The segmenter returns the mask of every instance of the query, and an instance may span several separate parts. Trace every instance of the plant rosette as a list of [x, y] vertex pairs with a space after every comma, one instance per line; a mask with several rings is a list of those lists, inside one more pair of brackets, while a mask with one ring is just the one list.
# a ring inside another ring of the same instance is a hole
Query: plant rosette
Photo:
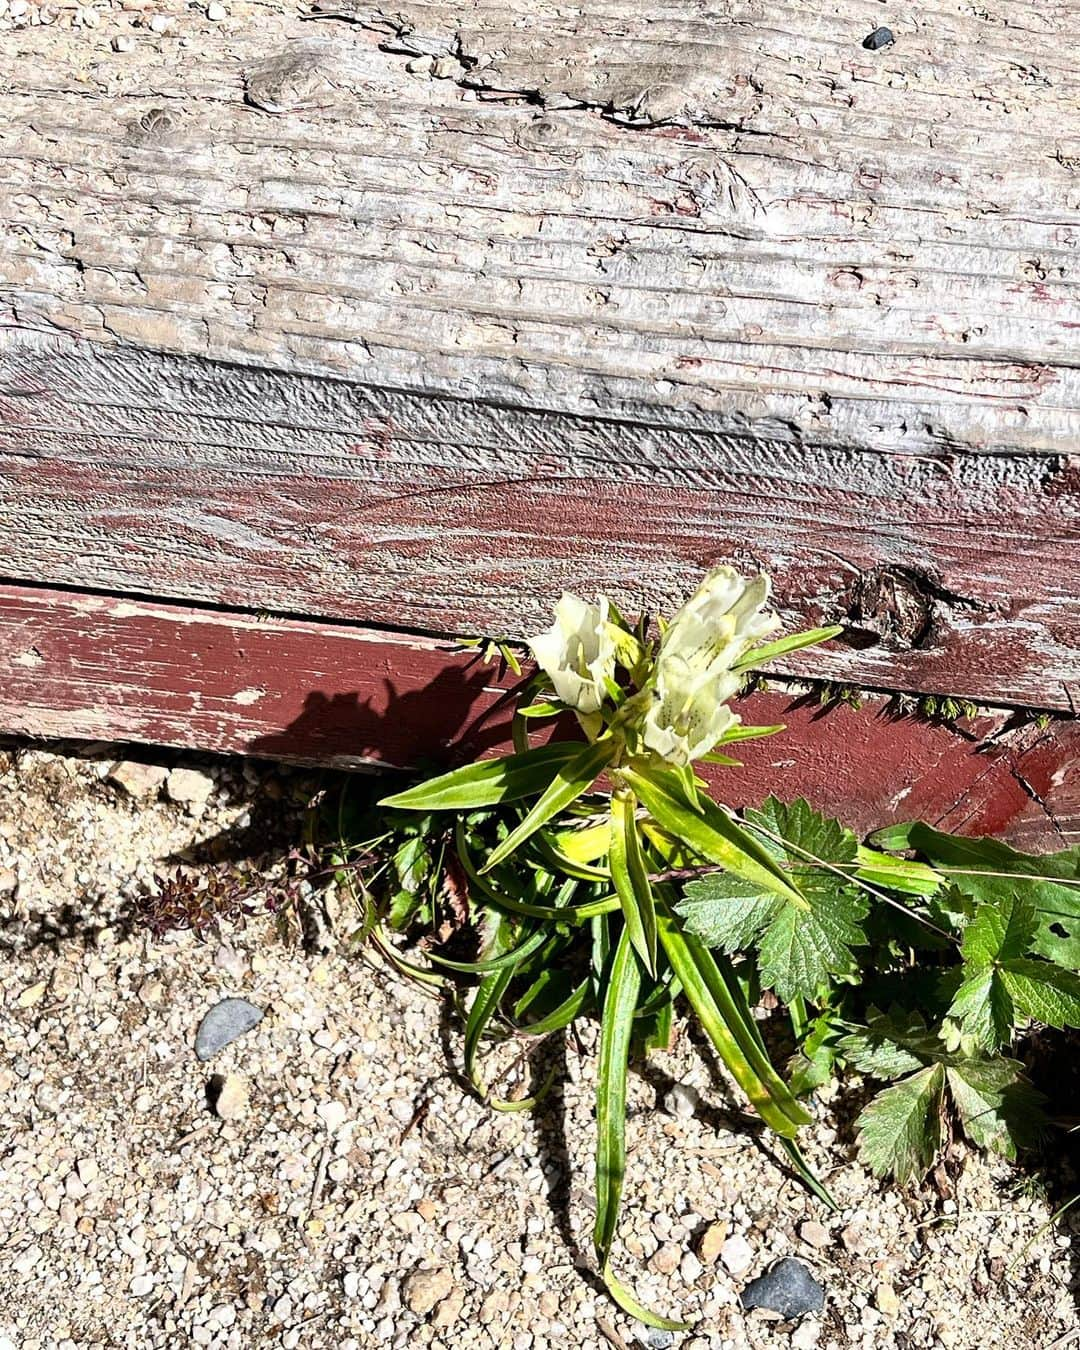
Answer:
[[[626, 1166], [625, 1131], [627, 1071], [632, 1057], [669, 1044], [675, 1000], [682, 998], [739, 1089], [810, 1190], [827, 1206], [832, 1199], [804, 1160], [795, 1136], [811, 1119], [805, 1101], [843, 1065], [887, 1083], [860, 1118], [862, 1156], [876, 1172], [915, 1177], [929, 1168], [945, 1121], [955, 1120], [973, 1143], [1009, 1154], [1038, 1133], [1041, 1107], [1018, 1062], [999, 1053], [1032, 1021], [1054, 1026], [1080, 1025], [1080, 849], [1046, 859], [1017, 854], [994, 841], [957, 840], [916, 824], [886, 832], [869, 847], [801, 801], [770, 800], [741, 816], [713, 799], [695, 764], [736, 765], [724, 749], [742, 740], [777, 734], [783, 726], [745, 726], [730, 704], [750, 676], [772, 660], [837, 636], [836, 626], [777, 638], [767, 580], [719, 566], [667, 623], [631, 625], [605, 596], [593, 604], [564, 593], [551, 628], [529, 642], [539, 670], [523, 684], [513, 722], [515, 753], [465, 766], [382, 799], [365, 824], [342, 828], [337, 857], [343, 879], [360, 877], [361, 933], [405, 974], [434, 984], [449, 979], [472, 987], [464, 1018], [464, 1069], [477, 1091], [499, 1109], [524, 1110], [540, 1102], [551, 1080], [523, 1099], [503, 1102], [488, 1093], [479, 1061], [482, 1044], [512, 1037], [536, 1041], [587, 1015], [600, 1018], [596, 1098], [595, 1257], [612, 1298], [649, 1326], [674, 1329], [684, 1325], [644, 1308], [614, 1274], [612, 1259]], [[773, 1063], [751, 1006], [767, 988], [788, 1013], [798, 1049], [785, 1078]], [[531, 728], [570, 711], [584, 738], [531, 745]], [[423, 935], [427, 963], [405, 959], [395, 937]], [[464, 932], [477, 948], [466, 960], [452, 949]]]

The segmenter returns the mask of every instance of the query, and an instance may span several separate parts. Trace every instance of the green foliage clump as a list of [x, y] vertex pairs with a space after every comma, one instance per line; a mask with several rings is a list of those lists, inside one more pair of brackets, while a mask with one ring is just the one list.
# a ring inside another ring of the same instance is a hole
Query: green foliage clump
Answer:
[[[669, 1044], [677, 1002], [696, 1020], [742, 1094], [811, 1191], [827, 1206], [833, 1200], [805, 1162], [796, 1140], [815, 1090], [846, 1069], [880, 1084], [858, 1120], [861, 1156], [874, 1173], [911, 1181], [927, 1172], [946, 1130], [958, 1127], [974, 1144], [1012, 1157], [1042, 1129], [1042, 1104], [1011, 1049], [1029, 1026], [1080, 1027], [1080, 850], [1032, 858], [993, 840], [960, 840], [919, 823], [885, 829], [863, 846], [841, 822], [820, 816], [806, 801], [772, 798], [740, 815], [714, 800], [694, 763], [733, 764], [725, 748], [784, 728], [743, 726], [727, 703], [765, 662], [836, 634], [828, 628], [764, 643], [777, 622], [763, 608], [769, 585], [720, 568], [658, 634], [630, 624], [604, 599], [594, 606], [564, 595], [552, 630], [530, 644], [541, 670], [523, 683], [514, 721], [515, 754], [470, 764], [388, 797], [363, 822], [341, 817], [337, 860], [343, 878], [356, 880], [364, 914], [360, 933], [407, 975], [452, 989], [462, 1005], [465, 1071], [475, 1090], [499, 1110], [526, 1110], [542, 1099], [550, 1079], [521, 1099], [503, 1100], [488, 1090], [481, 1051], [495, 1039], [534, 1043], [586, 1016], [599, 1019], [594, 1245], [603, 1280], [620, 1307], [655, 1327], [682, 1326], [643, 1307], [614, 1274], [612, 1257], [626, 1168], [625, 1113], [628, 1062]], [[752, 1009], [767, 990], [788, 1013], [797, 1049], [785, 1076], [773, 1063]], [[572, 713], [582, 736], [532, 743], [538, 727]], [[400, 936], [419, 943], [423, 957], [405, 957]]]

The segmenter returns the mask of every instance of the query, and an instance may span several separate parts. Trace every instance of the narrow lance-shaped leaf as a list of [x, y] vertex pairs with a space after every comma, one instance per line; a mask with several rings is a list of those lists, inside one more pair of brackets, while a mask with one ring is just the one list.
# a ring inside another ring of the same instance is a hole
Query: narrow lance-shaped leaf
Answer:
[[605, 737], [579, 751], [574, 758], [560, 766], [554, 778], [524, 819], [492, 853], [480, 871], [485, 872], [496, 866], [512, 853], [516, 848], [591, 786], [598, 776], [611, 761], [616, 751], [616, 746], [612, 739]]
[[634, 768], [624, 768], [621, 772], [624, 779], [659, 825], [691, 848], [694, 852], [802, 908], [807, 908], [807, 902], [779, 865], [753, 836], [706, 797], [700, 797], [696, 811], [687, 801], [675, 776], [663, 771], [642, 772]]
[[736, 672], [757, 668], [766, 663], [796, 651], [830, 640], [843, 632], [843, 627], [834, 625], [801, 632], [752, 649], [730, 668]]
[[[477, 1060], [480, 1042], [513, 976], [515, 967], [511, 966], [485, 976], [477, 987], [470, 1008], [466, 1024], [464, 1042], [464, 1057], [467, 1076], [481, 1096], [487, 1094], [479, 1071]], [[492, 945], [496, 953], [501, 951], [506, 940], [507, 924], [500, 923]]]
[[467, 810], [517, 800], [544, 790], [563, 766], [580, 754], [581, 744], [559, 742], [498, 759], [487, 760], [458, 769], [381, 800], [379, 806], [413, 810]]
[[611, 804], [612, 826], [609, 861], [612, 881], [620, 900], [628, 935], [649, 974], [655, 973], [657, 940], [656, 919], [652, 890], [644, 863], [635, 817], [636, 799], [630, 789], [620, 788], [613, 793]]
[[539, 928], [517, 947], [502, 955], [475, 962], [463, 962], [450, 959], [433, 952], [428, 953], [428, 959], [441, 966], [466, 974], [492, 974], [509, 967], [514, 967], [525, 958], [542, 946], [548, 935], [543, 928]]
[[594, 1228], [594, 1243], [603, 1281], [617, 1304], [646, 1325], [676, 1331], [684, 1325], [658, 1316], [642, 1306], [611, 1272], [611, 1250], [616, 1232], [625, 1174], [625, 1135], [627, 1068], [641, 978], [637, 957], [624, 926], [612, 963], [602, 1013], [596, 1096], [596, 1218]]
[[519, 1035], [534, 1036], [543, 1036], [566, 1027], [581, 1013], [591, 999], [591, 982], [586, 978], [576, 986], [563, 1002], [537, 1021], [514, 1027]]
[[602, 1269], [607, 1267], [616, 1230], [625, 1170], [626, 1077], [634, 1014], [640, 987], [640, 971], [628, 932], [624, 929], [612, 962], [602, 1014], [597, 1083], [596, 1217], [594, 1231], [594, 1244]]
[[682, 931], [676, 919], [660, 908], [657, 917], [659, 935], [668, 959], [701, 1025], [727, 1068], [765, 1122], [778, 1134], [792, 1138], [798, 1127], [811, 1119], [776, 1073], [757, 1040], [754, 1030], [747, 1025], [711, 954], [700, 942]]
[[735, 723], [722, 733], [717, 743], [719, 745], [728, 744], [771, 736], [782, 732], [787, 729], [785, 724], [776, 724], [764, 726], [748, 726], [741, 723]]
[[926, 896], [933, 895], [941, 888], [944, 878], [930, 866], [919, 861], [903, 859], [860, 845], [857, 850], [856, 859], [858, 866], [854, 873], [856, 879], [907, 894]]

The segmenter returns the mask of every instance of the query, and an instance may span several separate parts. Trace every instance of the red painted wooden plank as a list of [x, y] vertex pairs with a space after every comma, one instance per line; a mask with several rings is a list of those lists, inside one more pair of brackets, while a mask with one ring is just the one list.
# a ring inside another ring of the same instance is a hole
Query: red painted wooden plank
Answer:
[[[514, 682], [447, 642], [348, 626], [276, 619], [7, 584], [0, 587], [0, 731], [25, 735], [140, 741], [342, 765], [446, 763], [507, 746], [506, 692]], [[1006, 731], [1007, 714], [983, 717], [965, 734], [910, 718], [892, 718], [883, 700], [824, 713], [814, 703], [778, 693], [756, 694], [739, 704], [745, 722], [787, 722], [784, 735], [740, 747], [744, 768], [717, 771], [716, 787], [735, 805], [757, 802], [771, 790], [786, 799], [802, 794], [861, 830], [916, 815], [971, 832], [993, 829], [1033, 847], [1057, 847], [1064, 837], [1080, 838], [1072, 777], [1080, 748], [1076, 724]]]
[[1076, 466], [1054, 454], [885, 454], [791, 437], [779, 424], [736, 429], [700, 414], [679, 424], [506, 407], [128, 349], [110, 350], [61, 338], [4, 342], [0, 335], [0, 518], [0, 575], [13, 579], [443, 633], [527, 634], [540, 628], [561, 588], [608, 594], [628, 611], [674, 609], [714, 562], [769, 570], [787, 624], [845, 622], [849, 637], [784, 668], [867, 687], [970, 697], [985, 702], [1069, 710], [1080, 698], [1080, 618], [1074, 573], [1080, 544]]

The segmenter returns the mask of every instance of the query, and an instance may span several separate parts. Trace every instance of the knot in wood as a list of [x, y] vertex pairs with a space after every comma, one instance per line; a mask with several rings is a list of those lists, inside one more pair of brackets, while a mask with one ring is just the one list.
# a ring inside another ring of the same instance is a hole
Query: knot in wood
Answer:
[[891, 645], [907, 648], [919, 648], [929, 639], [933, 624], [935, 587], [933, 582], [912, 569], [895, 566], [882, 566], [863, 573], [854, 585], [849, 614], [855, 626], [867, 636], [890, 641]]
[[333, 50], [330, 46], [312, 42], [296, 44], [277, 55], [251, 65], [244, 72], [246, 98], [249, 104], [271, 113], [279, 114], [327, 105], [333, 96], [337, 74]]
[[159, 145], [167, 143], [178, 124], [178, 117], [168, 109], [160, 107], [148, 109], [130, 125], [130, 140], [141, 145]]
[[546, 116], [532, 117], [516, 128], [513, 138], [516, 145], [524, 150], [544, 153], [565, 162], [571, 162], [580, 157], [579, 125], [571, 113], [560, 117]]

